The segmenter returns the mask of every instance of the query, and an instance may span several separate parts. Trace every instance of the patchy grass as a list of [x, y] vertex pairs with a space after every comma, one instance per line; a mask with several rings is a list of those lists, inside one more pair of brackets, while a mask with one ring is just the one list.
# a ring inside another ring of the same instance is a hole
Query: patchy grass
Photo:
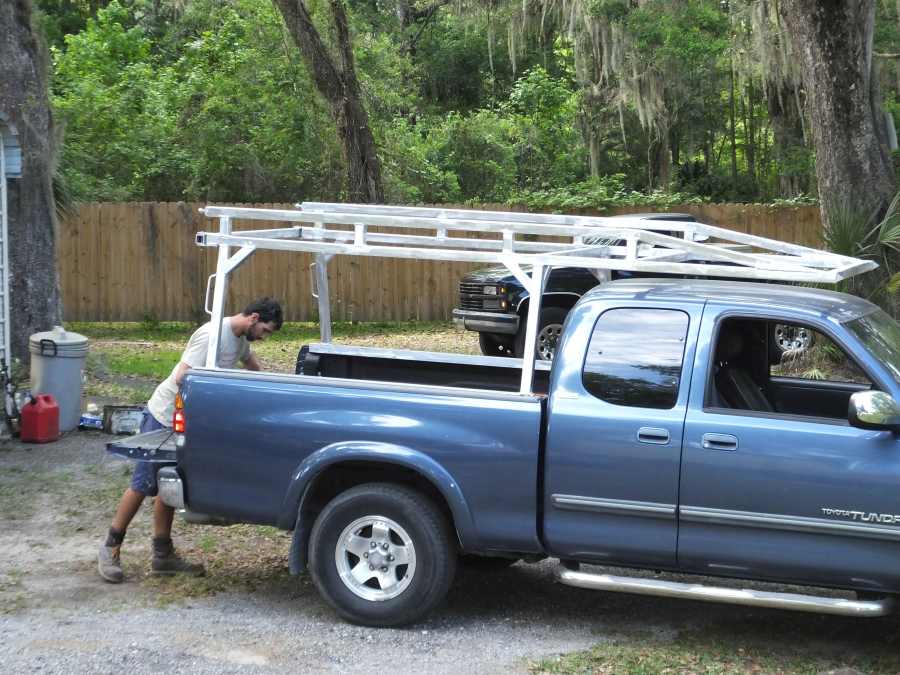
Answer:
[[900, 655], [896, 644], [870, 645], [865, 649], [848, 650], [848, 643], [866, 631], [848, 620], [849, 634], [829, 636], [817, 634], [815, 626], [821, 623], [821, 617], [803, 615], [795, 616], [773, 615], [774, 619], [768, 620], [762, 615], [743, 626], [732, 625], [685, 633], [672, 640], [666, 640], [644, 633], [617, 636], [588, 650], [563, 655], [529, 664], [531, 674], [654, 675], [697, 674], [712, 675], [736, 673], [814, 674], [838, 669], [853, 669], [867, 673], [900, 673]]
[[189, 559], [202, 561], [207, 569], [204, 577], [190, 577], [183, 575], [168, 577], [154, 577], [145, 572], [140, 581], [143, 586], [152, 590], [156, 604], [167, 605], [193, 598], [208, 596], [226, 592], [251, 592], [259, 590], [282, 594], [289, 591], [298, 581], [289, 574], [287, 562], [291, 533], [268, 527], [252, 525], [238, 525], [216, 528], [212, 531], [207, 527], [178, 522], [178, 538], [187, 544], [179, 548], [179, 553]]
[[[187, 322], [159, 322], [155, 323], [137, 322], [67, 322], [67, 328], [84, 335], [92, 340], [140, 342], [182, 342], [200, 325]], [[410, 322], [332, 322], [332, 333], [335, 338], [371, 337], [379, 335], [390, 336], [400, 334], [425, 334], [453, 329], [452, 323], [447, 322], [408, 321]], [[282, 329], [269, 338], [268, 342], [313, 342], [319, 339], [319, 328], [316, 322], [286, 322]]]
[[106, 360], [110, 371], [117, 374], [152, 378], [156, 380], [162, 380], [168, 377], [174, 367], [179, 361], [182, 351], [162, 348], [153, 349], [151, 348], [141, 349], [109, 347], [105, 350]]

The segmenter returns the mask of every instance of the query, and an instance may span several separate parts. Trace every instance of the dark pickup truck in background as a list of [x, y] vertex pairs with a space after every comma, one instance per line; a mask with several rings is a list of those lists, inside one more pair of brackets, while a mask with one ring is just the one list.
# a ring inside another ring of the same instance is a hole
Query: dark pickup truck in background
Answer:
[[[511, 356], [522, 358], [524, 352], [525, 324], [530, 294], [506, 267], [498, 266], [475, 271], [464, 277], [459, 284], [459, 307], [453, 310], [454, 323], [479, 333], [479, 344], [483, 354], [489, 356]], [[639, 277], [641, 274], [614, 270], [611, 274], [583, 268], [556, 268], [550, 274], [541, 304], [536, 356], [544, 360], [552, 360], [567, 314], [585, 293], [603, 281]], [[697, 222], [693, 215], [680, 213], [649, 213], [645, 214], [629, 214], [629, 218], [642, 218], [656, 221]]]
[[[529, 294], [520, 281], [504, 266], [496, 266], [475, 271], [465, 276], [459, 283], [459, 305], [452, 313], [454, 322], [465, 329], [478, 332], [481, 353], [488, 356], [524, 357], [525, 319], [528, 311]], [[553, 359], [567, 314], [583, 295], [603, 281], [666, 275], [656, 274], [651, 275], [617, 270], [609, 272], [574, 267], [570, 268], [554, 268], [550, 273], [542, 299], [536, 348], [536, 358], [549, 361]], [[798, 327], [779, 324], [773, 325], [769, 341], [773, 353], [801, 350], [811, 346], [812, 333]], [[654, 221], [697, 222], [693, 215], [680, 213], [648, 213], [628, 215]], [[678, 233], [664, 233], [674, 236]]]

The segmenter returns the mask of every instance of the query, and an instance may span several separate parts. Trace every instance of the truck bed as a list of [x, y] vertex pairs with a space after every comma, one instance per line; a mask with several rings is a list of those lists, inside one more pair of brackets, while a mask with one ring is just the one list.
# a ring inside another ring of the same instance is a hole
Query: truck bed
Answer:
[[[298, 355], [295, 374], [350, 379], [515, 392], [519, 390], [521, 380], [522, 360], [513, 358], [480, 356], [419, 351], [353, 347], [322, 343], [303, 346]], [[536, 361], [533, 392], [543, 394], [548, 393], [551, 361]]]
[[193, 511], [229, 519], [292, 528], [300, 495], [294, 488], [298, 478], [333, 460], [353, 462], [359, 457], [399, 463], [399, 469], [416, 467], [439, 483], [441, 474], [465, 500], [472, 525], [456, 525], [471, 550], [491, 549], [524, 552], [540, 552], [535, 519], [541, 434], [546, 398], [502, 392], [454, 389], [436, 386], [198, 368], [190, 371], [183, 386], [186, 421], [185, 445], [179, 450], [178, 468], [187, 486], [187, 507]]

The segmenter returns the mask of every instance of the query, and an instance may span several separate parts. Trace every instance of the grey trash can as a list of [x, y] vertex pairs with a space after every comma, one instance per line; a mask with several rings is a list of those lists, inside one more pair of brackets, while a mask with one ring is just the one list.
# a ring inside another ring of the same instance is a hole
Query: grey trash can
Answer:
[[78, 427], [81, 415], [81, 407], [83, 372], [88, 349], [88, 338], [79, 334], [67, 331], [62, 326], [55, 326], [52, 331], [37, 333], [29, 337], [29, 348], [31, 355], [31, 366], [30, 373], [31, 389], [34, 394], [50, 394], [55, 398], [60, 409], [59, 428], [61, 432], [69, 431]]

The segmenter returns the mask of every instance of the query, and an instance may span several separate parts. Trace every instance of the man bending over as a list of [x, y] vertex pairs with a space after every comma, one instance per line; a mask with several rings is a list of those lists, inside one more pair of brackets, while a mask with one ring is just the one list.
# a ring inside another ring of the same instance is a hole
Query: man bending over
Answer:
[[[259, 362], [249, 346], [250, 342], [264, 339], [281, 328], [283, 322], [282, 309], [277, 301], [266, 297], [252, 301], [241, 313], [222, 319], [217, 364], [218, 368], [233, 368], [239, 360], [249, 370], [260, 371]], [[99, 549], [98, 568], [101, 577], [110, 583], [121, 583], [124, 577], [120, 561], [120, 548], [129, 525], [146, 496], [157, 496], [157, 471], [165, 464], [137, 461], [130, 486], [121, 497], [105, 542]], [[168, 378], [157, 387], [144, 410], [140, 433], [172, 427], [176, 395], [188, 369], [205, 366], [211, 323], [206, 323], [193, 333], [179, 361]], [[202, 565], [186, 561], [176, 554], [171, 538], [174, 509], [156, 498], [153, 509], [153, 552], [150, 573], [160, 575], [182, 573], [201, 575], [205, 572]]]

